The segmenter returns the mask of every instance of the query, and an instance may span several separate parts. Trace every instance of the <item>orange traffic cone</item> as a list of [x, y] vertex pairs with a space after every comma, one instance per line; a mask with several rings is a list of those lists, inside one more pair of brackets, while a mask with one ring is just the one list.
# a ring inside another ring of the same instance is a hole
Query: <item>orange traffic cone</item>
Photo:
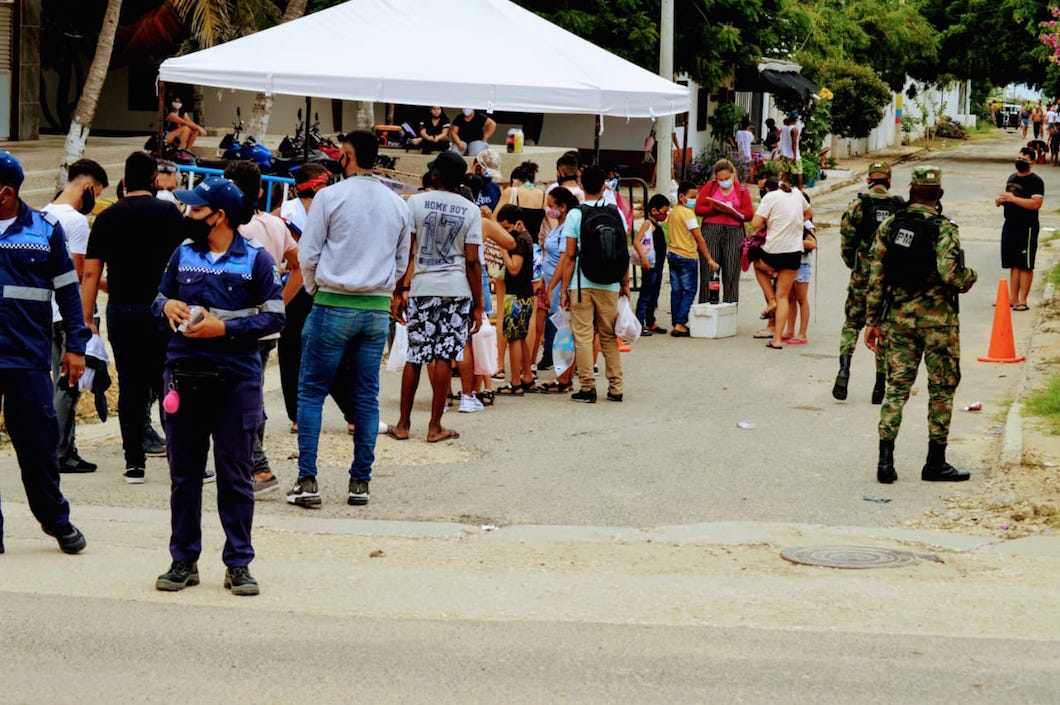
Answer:
[[1001, 279], [999, 284], [988, 356], [977, 358], [982, 362], [1014, 363], [1023, 361], [1026, 356], [1016, 356], [1014, 346], [1014, 340], [1011, 319], [1011, 312], [1007, 280]]

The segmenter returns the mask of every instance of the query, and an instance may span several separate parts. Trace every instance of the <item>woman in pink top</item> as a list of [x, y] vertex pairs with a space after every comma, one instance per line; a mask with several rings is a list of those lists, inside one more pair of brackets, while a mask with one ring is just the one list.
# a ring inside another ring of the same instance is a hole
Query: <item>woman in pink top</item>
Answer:
[[[745, 236], [745, 223], [754, 216], [750, 191], [745, 185], [738, 182], [734, 165], [727, 159], [721, 159], [713, 166], [713, 178], [701, 188], [696, 199], [695, 214], [703, 218], [702, 231], [708, 249], [720, 265], [724, 303], [737, 303], [739, 298], [739, 280], [741, 272], [742, 243]], [[712, 271], [701, 261], [699, 269], [700, 282], [699, 291], [699, 304], [706, 301]]]

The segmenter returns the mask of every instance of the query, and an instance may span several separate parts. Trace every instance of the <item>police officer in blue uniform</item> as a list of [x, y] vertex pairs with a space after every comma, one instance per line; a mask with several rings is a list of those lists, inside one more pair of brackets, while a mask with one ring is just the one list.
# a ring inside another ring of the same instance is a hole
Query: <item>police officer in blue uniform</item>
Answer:
[[234, 183], [221, 177], [209, 177], [193, 190], [177, 190], [174, 196], [191, 208], [184, 221], [187, 237], [171, 258], [154, 305], [155, 314], [164, 316], [175, 333], [168, 347], [165, 371], [167, 451], [171, 478], [171, 568], [156, 580], [157, 590], [174, 591], [199, 583], [197, 562], [201, 549], [201, 512], [203, 479], [211, 438], [214, 446], [218, 510], [226, 538], [222, 556], [227, 569], [223, 585], [237, 595], [258, 595], [259, 587], [247, 568], [255, 555], [250, 540], [254, 508], [252, 446], [263, 408], [260, 359], [257, 341], [263, 336], [282, 330], [285, 318], [279, 272], [272, 258], [257, 241], [243, 239], [236, 229], [250, 220], [252, 209]]
[[[91, 334], [82, 319], [77, 273], [66, 245], [65, 234], [54, 216], [42, 214], [26, 205], [18, 195], [24, 176], [20, 162], [6, 151], [0, 151], [0, 340], [0, 388], [7, 430], [15, 449], [30, 509], [46, 533], [56, 538], [61, 550], [72, 555], [86, 548], [85, 536], [69, 522], [69, 505], [61, 491], [57, 456], [58, 428], [51, 380], [52, 294], [59, 305], [67, 334], [66, 352], [61, 363], [61, 375], [71, 386], [77, 384], [85, 368], [84, 351]], [[3, 517], [0, 513], [0, 553], [3, 553]]]

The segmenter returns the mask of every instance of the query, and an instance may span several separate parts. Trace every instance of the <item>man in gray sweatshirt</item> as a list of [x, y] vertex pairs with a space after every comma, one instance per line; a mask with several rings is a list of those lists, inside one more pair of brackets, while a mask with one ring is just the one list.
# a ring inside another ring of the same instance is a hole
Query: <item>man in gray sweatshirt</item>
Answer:
[[348, 355], [350, 385], [347, 391], [354, 424], [354, 457], [350, 469], [348, 505], [367, 505], [376, 438], [379, 425], [379, 371], [388, 330], [390, 305], [397, 278], [405, 273], [410, 255], [410, 216], [404, 201], [371, 174], [379, 147], [374, 133], [360, 129], [343, 136], [340, 159], [345, 179], [316, 193], [299, 246], [305, 288], [315, 301], [304, 328], [297, 415], [300, 476], [286, 497], [288, 503], [307, 508], [318, 508], [322, 505], [317, 482], [317, 459], [322, 407], [344, 355]]

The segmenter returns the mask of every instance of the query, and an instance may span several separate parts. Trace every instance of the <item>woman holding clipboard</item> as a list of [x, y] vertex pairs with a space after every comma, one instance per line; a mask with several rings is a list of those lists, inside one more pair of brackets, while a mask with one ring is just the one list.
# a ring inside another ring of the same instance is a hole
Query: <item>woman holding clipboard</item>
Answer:
[[[695, 214], [703, 218], [702, 232], [708, 249], [720, 265], [722, 285], [722, 303], [737, 303], [739, 298], [739, 280], [741, 272], [741, 261], [742, 245], [745, 235], [745, 224], [754, 216], [750, 191], [747, 186], [738, 182], [734, 165], [727, 159], [721, 159], [713, 166], [713, 178], [701, 188], [696, 200]], [[699, 303], [706, 302], [711, 271], [701, 260], [699, 270]]]

